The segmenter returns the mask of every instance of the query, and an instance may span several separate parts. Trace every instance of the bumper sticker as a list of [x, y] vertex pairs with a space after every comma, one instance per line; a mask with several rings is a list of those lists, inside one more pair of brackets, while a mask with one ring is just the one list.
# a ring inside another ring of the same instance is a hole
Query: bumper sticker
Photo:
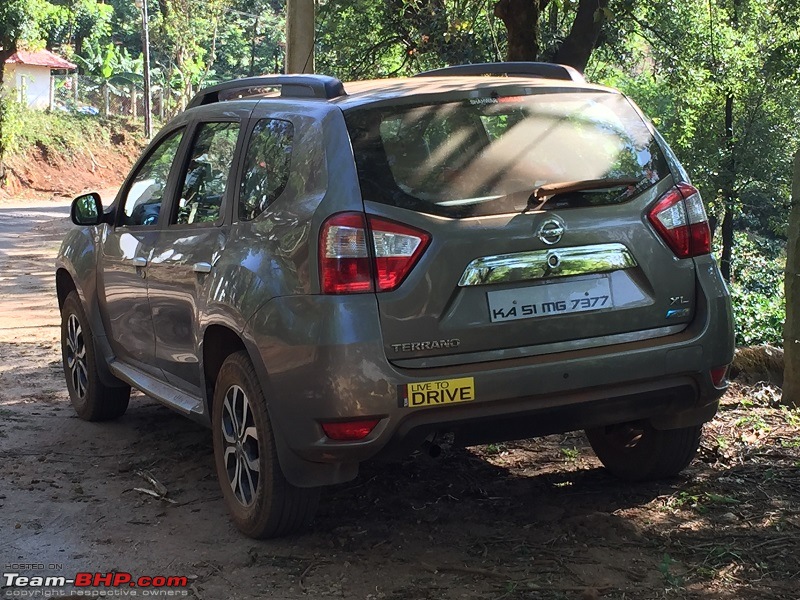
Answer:
[[416, 408], [464, 402], [475, 400], [475, 389], [473, 377], [411, 383], [398, 386], [398, 399], [400, 407]]

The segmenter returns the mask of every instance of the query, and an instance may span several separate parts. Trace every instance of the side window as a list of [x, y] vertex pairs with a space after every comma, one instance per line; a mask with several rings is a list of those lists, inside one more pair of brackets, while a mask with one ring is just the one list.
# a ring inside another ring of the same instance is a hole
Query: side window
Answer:
[[233, 161], [240, 125], [232, 122], [205, 123], [200, 126], [189, 154], [189, 161], [184, 177], [177, 209], [172, 222], [176, 224], [212, 223], [220, 217], [221, 207]]
[[244, 163], [239, 204], [239, 219], [244, 220], [251, 220], [260, 214], [283, 192], [289, 177], [293, 138], [293, 125], [288, 121], [273, 119], [263, 119], [258, 121], [252, 133]]
[[141, 166], [126, 194], [124, 199], [121, 225], [130, 226], [157, 224], [160, 210], [167, 184], [168, 176], [182, 139], [183, 129], [174, 132], [166, 137], [154, 150]]

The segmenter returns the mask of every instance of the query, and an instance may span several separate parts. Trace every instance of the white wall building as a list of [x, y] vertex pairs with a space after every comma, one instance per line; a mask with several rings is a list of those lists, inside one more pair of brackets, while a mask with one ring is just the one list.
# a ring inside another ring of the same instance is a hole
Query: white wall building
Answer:
[[4, 67], [3, 88], [6, 95], [32, 108], [44, 110], [51, 106], [51, 70], [76, 70], [76, 65], [46, 50], [34, 51], [20, 50], [6, 60]]

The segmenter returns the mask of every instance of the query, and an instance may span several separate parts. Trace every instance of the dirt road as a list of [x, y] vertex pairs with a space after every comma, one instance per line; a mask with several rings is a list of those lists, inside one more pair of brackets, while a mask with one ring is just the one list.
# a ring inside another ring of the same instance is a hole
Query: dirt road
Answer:
[[[95, 424], [79, 421], [69, 406], [60, 365], [58, 324], [52, 268], [58, 241], [66, 227], [66, 206], [43, 202], [32, 208], [0, 204], [0, 561], [4, 573], [72, 577], [76, 572], [125, 571], [137, 576], [175, 575], [189, 577], [186, 597], [213, 600], [262, 598], [311, 599], [327, 597], [395, 600], [492, 598], [501, 599], [798, 598], [800, 569], [800, 413], [775, 408], [775, 390], [764, 387], [734, 389], [719, 416], [708, 428], [700, 457], [682, 478], [658, 484], [628, 485], [613, 480], [598, 465], [580, 434], [552, 436], [543, 440], [447, 451], [437, 460], [417, 456], [398, 464], [366, 466], [356, 481], [327, 490], [313, 531], [287, 539], [259, 543], [242, 537], [229, 524], [213, 472], [210, 432], [137, 394], [125, 416], [115, 423]], [[148, 471], [168, 489], [169, 503], [134, 489], [152, 487], [139, 472]], [[4, 575], [0, 597], [32, 597], [30, 591]], [[144, 595], [141, 589], [109, 590], [116, 595]]]

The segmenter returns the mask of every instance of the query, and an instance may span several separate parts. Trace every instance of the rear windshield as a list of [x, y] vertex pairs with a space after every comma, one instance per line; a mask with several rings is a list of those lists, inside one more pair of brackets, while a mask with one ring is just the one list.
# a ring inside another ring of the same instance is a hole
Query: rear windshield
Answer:
[[457, 102], [358, 109], [346, 115], [364, 199], [446, 217], [467, 217], [525, 210], [531, 195], [542, 185], [566, 182], [617, 179], [629, 180], [627, 184], [555, 194], [548, 198], [545, 208], [616, 204], [631, 199], [669, 174], [667, 163], [650, 130], [629, 101], [619, 94], [603, 92], [558, 92], [509, 97], [475, 98]]

